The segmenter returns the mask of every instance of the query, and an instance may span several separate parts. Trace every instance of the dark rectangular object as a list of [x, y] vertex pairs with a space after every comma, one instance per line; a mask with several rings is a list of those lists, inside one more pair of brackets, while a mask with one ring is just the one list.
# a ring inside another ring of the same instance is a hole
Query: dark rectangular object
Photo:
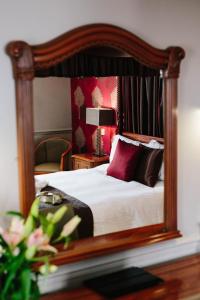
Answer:
[[165, 281], [162, 279], [148, 272], [141, 268], [135, 267], [131, 267], [131, 268], [101, 276], [91, 279], [87, 280], [83, 282], [85, 286], [106, 297], [106, 299], [110, 299], [138, 291], [143, 289], [148, 288], [161, 283]]
[[98, 126], [104, 126], [113, 125], [115, 124], [114, 119], [114, 110], [110, 108], [106, 108], [100, 107], [102, 108], [86, 108], [86, 124], [88, 124]]

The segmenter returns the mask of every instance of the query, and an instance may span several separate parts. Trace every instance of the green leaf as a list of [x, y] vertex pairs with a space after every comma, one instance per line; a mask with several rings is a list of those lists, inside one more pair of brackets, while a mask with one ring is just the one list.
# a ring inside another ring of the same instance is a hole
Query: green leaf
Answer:
[[20, 255], [15, 257], [14, 257], [13, 261], [10, 262], [6, 269], [7, 271], [7, 273], [5, 283], [3, 287], [2, 294], [3, 298], [6, 295], [16, 275], [17, 271], [21, 266], [24, 261], [24, 255]]
[[16, 300], [22, 300], [22, 295], [21, 291], [17, 290], [19, 291], [16, 291], [12, 292], [12, 294], [9, 299]]
[[64, 248], [65, 250], [68, 246], [71, 240], [71, 237], [67, 236], [69, 237], [65, 237], [64, 240]]
[[0, 234], [0, 243], [5, 250], [9, 252], [9, 248], [10, 249], [8, 245], [2, 236]]
[[19, 212], [12, 211], [8, 211], [7, 213], [6, 211], [6, 215], [14, 216], [18, 217], [22, 219], [24, 219], [24, 216]]
[[25, 223], [24, 232], [25, 230], [25, 236], [28, 237], [33, 230], [34, 230], [36, 225], [35, 222], [34, 218], [30, 215], [29, 215]]
[[46, 230], [48, 226], [49, 222], [46, 217], [47, 216], [41, 215], [39, 216], [40, 222], [40, 223], [42, 227], [43, 232], [46, 233]]
[[30, 215], [36, 218], [38, 218], [39, 214], [39, 205], [40, 201], [39, 197], [35, 199], [31, 207], [30, 211]]
[[30, 300], [39, 300], [40, 298], [40, 293], [39, 288], [37, 282], [38, 281], [32, 281], [31, 294]]
[[46, 255], [42, 256], [34, 257], [31, 259], [31, 262], [42, 262], [46, 263], [48, 260], [48, 256]]
[[24, 269], [21, 273], [21, 276], [20, 276], [22, 292], [23, 296], [23, 300], [28, 300], [30, 299], [31, 287], [31, 273], [30, 269], [26, 268], [28, 269]]

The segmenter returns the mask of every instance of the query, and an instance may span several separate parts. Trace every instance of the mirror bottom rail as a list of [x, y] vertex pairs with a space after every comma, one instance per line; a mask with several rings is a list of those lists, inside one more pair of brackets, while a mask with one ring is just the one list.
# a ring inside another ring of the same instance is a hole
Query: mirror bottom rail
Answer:
[[58, 250], [59, 250], [55, 257], [52, 258], [52, 262], [58, 265], [78, 261], [85, 259], [91, 258], [95, 256], [107, 255], [115, 252], [129, 249], [133, 249], [137, 247], [147, 246], [156, 243], [180, 237], [182, 236], [180, 231], [176, 230], [172, 231], [166, 231], [163, 223], [160, 224], [152, 225], [134, 229], [130, 229], [125, 231], [108, 234], [99, 236], [92, 238], [88, 238], [77, 241], [71, 242], [70, 246], [67, 249], [63, 250], [63, 245], [61, 244], [57, 246]]

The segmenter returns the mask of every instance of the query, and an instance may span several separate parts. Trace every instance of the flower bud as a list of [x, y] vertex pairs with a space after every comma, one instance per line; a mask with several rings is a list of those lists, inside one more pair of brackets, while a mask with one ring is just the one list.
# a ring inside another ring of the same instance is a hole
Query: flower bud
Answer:
[[52, 273], [56, 271], [57, 271], [58, 267], [55, 265], [50, 265], [49, 270], [50, 273]]
[[80, 217], [76, 215], [76, 216], [73, 217], [70, 221], [65, 224], [61, 233], [61, 237], [66, 237], [70, 235], [75, 229], [78, 225], [80, 223], [81, 219]]
[[30, 213], [33, 217], [38, 218], [39, 214], [39, 207], [40, 199], [38, 198], [36, 198], [33, 203], [30, 210]]
[[67, 206], [63, 206], [59, 208], [54, 214], [52, 218], [51, 222], [54, 224], [58, 223], [62, 218], [66, 212], [67, 210]]
[[54, 215], [53, 214], [49, 212], [46, 217], [46, 218], [48, 221], [52, 221], [52, 219]]
[[49, 266], [50, 265], [46, 264], [39, 267], [39, 272], [43, 275], [47, 275], [49, 272]]
[[36, 249], [37, 251], [36, 246], [32, 246], [28, 248], [27, 249], [25, 253], [25, 256], [27, 260], [31, 260], [34, 256], [36, 253]]
[[46, 232], [45, 232], [49, 239], [51, 238], [54, 233], [55, 229], [55, 225], [53, 223], [49, 223], [49, 225], [47, 227]]

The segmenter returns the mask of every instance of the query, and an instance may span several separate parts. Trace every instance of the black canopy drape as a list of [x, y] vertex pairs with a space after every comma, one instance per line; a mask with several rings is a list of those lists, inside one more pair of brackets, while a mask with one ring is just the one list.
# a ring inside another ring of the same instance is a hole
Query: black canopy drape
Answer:
[[82, 77], [80, 76], [88, 77], [93, 76], [97, 77], [116, 76], [151, 76], [156, 75], [158, 71], [147, 67], [141, 64], [131, 57], [122, 57], [96, 56], [83, 53], [80, 53], [73, 56], [54, 66], [47, 69], [37, 70], [35, 76], [38, 77], [47, 77], [51, 76], [62, 77]]
[[119, 113], [118, 122], [119, 132], [125, 131], [134, 132], [140, 134], [148, 135], [152, 136], [163, 137], [163, 79], [159, 74], [152, 76], [125, 76], [119, 77], [119, 91], [118, 104], [119, 108], [118, 115]]
[[163, 81], [160, 75], [160, 70], [150, 68], [141, 64], [132, 57], [118, 56], [102, 56], [81, 52], [48, 69], [36, 70], [35, 77], [47, 77], [51, 76], [60, 77], [94, 77], [119, 76], [119, 91], [118, 104], [119, 108], [118, 115], [118, 124], [119, 132], [128, 131], [148, 135], [163, 137], [163, 99], [162, 95], [163, 85]]

